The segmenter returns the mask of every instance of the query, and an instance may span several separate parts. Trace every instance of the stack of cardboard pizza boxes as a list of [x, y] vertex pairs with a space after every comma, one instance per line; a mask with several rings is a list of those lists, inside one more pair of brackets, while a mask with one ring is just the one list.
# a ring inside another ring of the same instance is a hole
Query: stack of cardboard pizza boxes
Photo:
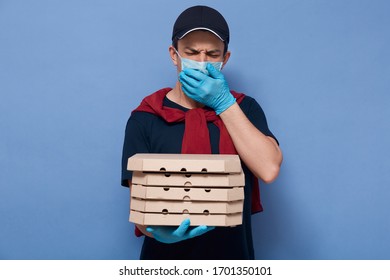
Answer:
[[242, 223], [242, 216], [244, 196], [244, 188], [245, 180], [239, 157], [235, 155], [155, 154], [136, 154], [128, 159], [128, 170], [133, 171], [130, 207], [130, 221], [137, 224], [146, 225], [179, 225], [186, 218], [190, 218], [191, 225], [224, 226], [235, 226]]

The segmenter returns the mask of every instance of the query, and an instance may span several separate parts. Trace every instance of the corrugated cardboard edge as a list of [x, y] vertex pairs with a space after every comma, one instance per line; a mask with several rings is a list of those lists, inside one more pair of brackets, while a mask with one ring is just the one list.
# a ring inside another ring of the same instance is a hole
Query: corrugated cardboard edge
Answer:
[[194, 214], [202, 214], [206, 213], [213, 214], [226, 214], [241, 213], [243, 210], [243, 200], [241, 200], [230, 202], [212, 201], [214, 202], [206, 201], [167, 201], [145, 200], [139, 199], [132, 197], [130, 205], [130, 209], [141, 212], [164, 213], [174, 213], [181, 214], [185, 213]]
[[135, 171], [134, 170], [132, 178], [132, 183], [136, 184], [158, 186], [183, 186], [202, 187], [206, 186], [211, 187], [228, 187], [241, 186], [245, 185], [245, 177], [243, 172], [239, 173], [229, 174], [222, 174], [208, 173], [204, 174], [200, 173], [163, 173]]
[[142, 153], [138, 153], [128, 159], [127, 170], [132, 171], [163, 172], [189, 172], [200, 173], [204, 172], [211, 173], [241, 173], [241, 163], [238, 155], [202, 154], [156, 154], [152, 153], [146, 154]]
[[136, 211], [130, 211], [129, 221], [135, 223], [135, 224], [151, 226], [152, 225], [177, 226], [181, 224], [184, 219], [189, 218], [191, 222], [191, 226], [197, 226], [201, 225], [212, 226], [234, 226], [242, 224], [242, 213], [235, 214], [223, 215], [213, 215], [191, 214], [166, 214], [144, 213]]
[[224, 188], [191, 188], [169, 187], [153, 187], [133, 184], [130, 193], [131, 197], [134, 197], [142, 199], [163, 200], [175, 200], [198, 201], [229, 201], [244, 200], [244, 187]]

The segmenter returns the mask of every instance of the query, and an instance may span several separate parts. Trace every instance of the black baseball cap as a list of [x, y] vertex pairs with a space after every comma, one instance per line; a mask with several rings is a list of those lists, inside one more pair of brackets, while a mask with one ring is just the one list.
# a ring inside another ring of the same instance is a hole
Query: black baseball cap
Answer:
[[225, 44], [227, 46], [229, 42], [229, 28], [227, 23], [223, 16], [216, 10], [212, 8], [205, 6], [194, 6], [187, 9], [180, 14], [175, 23], [173, 29], [172, 37], [172, 41], [181, 39], [189, 33], [196, 30], [206, 30], [213, 33], [222, 40]]

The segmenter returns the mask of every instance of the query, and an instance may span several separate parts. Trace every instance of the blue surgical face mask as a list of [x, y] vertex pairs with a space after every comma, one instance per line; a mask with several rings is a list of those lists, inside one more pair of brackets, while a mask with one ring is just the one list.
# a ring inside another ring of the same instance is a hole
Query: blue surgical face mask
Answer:
[[208, 61], [202, 62], [197, 61], [181, 57], [177, 50], [175, 48], [175, 51], [179, 57], [181, 61], [181, 68], [182, 70], [187, 69], [194, 69], [198, 70], [207, 75], [209, 74], [206, 68], [206, 67], [208, 63], [212, 65], [216, 70], [221, 71], [223, 64], [223, 62], [212, 62]]

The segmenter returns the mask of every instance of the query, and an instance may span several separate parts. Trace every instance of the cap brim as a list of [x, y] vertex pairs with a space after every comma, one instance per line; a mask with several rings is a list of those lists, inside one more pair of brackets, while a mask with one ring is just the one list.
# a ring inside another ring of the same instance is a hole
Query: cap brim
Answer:
[[208, 28], [202, 27], [196, 27], [198, 28], [194, 28], [184, 33], [183, 35], [179, 36], [178, 37], [179, 41], [181, 39], [191, 32], [198, 30], [205, 30], [210, 32], [217, 36], [221, 41], [225, 41], [219, 34], [212, 30]]

